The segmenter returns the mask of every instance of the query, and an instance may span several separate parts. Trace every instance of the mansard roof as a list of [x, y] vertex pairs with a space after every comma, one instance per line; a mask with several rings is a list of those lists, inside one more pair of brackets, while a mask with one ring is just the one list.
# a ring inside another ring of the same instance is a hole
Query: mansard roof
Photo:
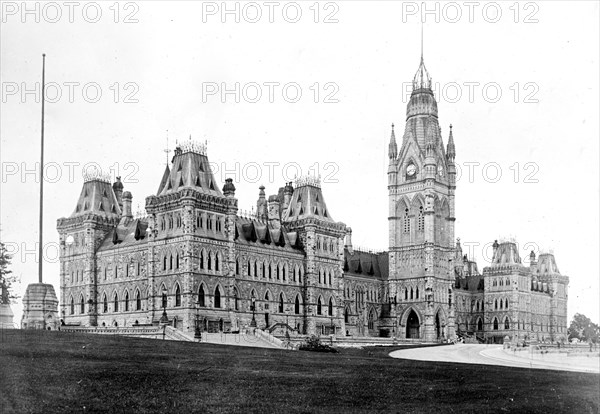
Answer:
[[555, 258], [553, 254], [549, 253], [544, 253], [539, 255], [537, 265], [536, 274], [561, 274], [556, 264]]
[[235, 226], [235, 241], [239, 243], [250, 244], [255, 244], [259, 246], [269, 245], [270, 246], [291, 249], [302, 249], [300, 239], [297, 232], [287, 232], [284, 227], [275, 228], [272, 224], [267, 221], [260, 220], [256, 218], [252, 218], [237, 216]]
[[287, 222], [309, 218], [316, 218], [322, 221], [331, 222], [335, 222], [331, 216], [328, 210], [323, 196], [319, 179], [312, 177], [308, 177], [296, 180], [295, 186], [290, 203], [286, 210], [282, 213], [282, 219]]
[[190, 141], [175, 148], [175, 154], [172, 160], [172, 168], [166, 168], [159, 186], [158, 196], [174, 193], [183, 188], [191, 188], [215, 196], [222, 196], [221, 191], [213, 176], [212, 171], [206, 153], [206, 146]]
[[110, 181], [106, 178], [87, 178], [85, 181], [75, 209], [71, 216], [73, 217], [88, 213], [93, 213], [106, 216], [119, 216], [122, 212]]
[[363, 277], [368, 277], [378, 279], [388, 279], [389, 271], [389, 259], [388, 252], [374, 253], [376, 252], [368, 252], [357, 250], [349, 251], [347, 247], [344, 250], [344, 266], [343, 270], [346, 275], [351, 275]]
[[122, 221], [108, 233], [97, 251], [102, 251], [111, 250], [117, 248], [126, 247], [134, 245], [145, 245], [148, 241], [147, 231], [148, 223], [145, 219], [134, 219], [126, 221]]

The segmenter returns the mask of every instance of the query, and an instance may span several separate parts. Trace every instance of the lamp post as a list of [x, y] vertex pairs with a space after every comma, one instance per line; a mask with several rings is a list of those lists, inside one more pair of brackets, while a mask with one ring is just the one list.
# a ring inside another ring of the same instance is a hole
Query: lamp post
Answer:
[[255, 318], [255, 299], [253, 296], [251, 300], [252, 319], [250, 325], [250, 326], [254, 328], [257, 326]]
[[167, 299], [167, 292], [166, 288], [163, 288], [162, 293], [162, 302], [163, 312], [161, 317], [159, 323], [163, 325], [163, 340], [165, 339], [165, 335], [166, 325], [168, 323], [168, 319], [166, 311]]
[[201, 331], [199, 325], [199, 310], [200, 304], [199, 299], [196, 303], [196, 310], [195, 329], [194, 338], [197, 339], [201, 340], [202, 336]]

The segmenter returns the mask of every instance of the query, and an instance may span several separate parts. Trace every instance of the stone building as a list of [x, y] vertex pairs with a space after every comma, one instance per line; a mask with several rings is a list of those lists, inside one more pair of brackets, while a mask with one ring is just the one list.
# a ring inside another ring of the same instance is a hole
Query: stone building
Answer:
[[523, 266], [513, 243], [497, 244], [492, 262], [480, 275], [477, 264], [467, 259], [455, 239], [456, 152], [452, 128], [444, 145], [430, 77], [421, 58], [407, 110], [405, 127], [401, 142], [397, 144], [393, 124], [389, 146], [388, 192], [389, 196], [389, 252], [361, 251], [352, 247], [352, 228], [331, 218], [319, 180], [308, 176], [286, 184], [267, 198], [264, 187], [260, 186], [255, 214], [241, 215], [231, 178], [220, 189], [211, 172], [205, 146], [191, 142], [178, 146], [160, 181], [157, 193], [146, 198], [144, 218], [132, 216], [132, 194], [124, 189], [119, 179], [113, 184], [106, 178], [87, 176], [72, 215], [58, 220], [61, 250], [61, 313], [64, 323], [88, 326], [126, 326], [167, 322], [186, 332], [198, 325], [209, 331], [235, 331], [246, 326], [269, 328], [286, 325], [300, 334], [328, 334], [360, 336], [382, 336], [421, 341], [435, 341], [470, 335], [495, 342], [507, 337], [556, 339], [566, 333], [566, 310], [568, 277], [560, 275], [552, 255], [540, 255], [539, 262], [532, 260], [529, 268]]

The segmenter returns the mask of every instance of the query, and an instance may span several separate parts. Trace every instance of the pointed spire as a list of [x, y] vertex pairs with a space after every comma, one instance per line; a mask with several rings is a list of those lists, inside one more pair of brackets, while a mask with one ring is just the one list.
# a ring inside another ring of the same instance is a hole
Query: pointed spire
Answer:
[[394, 124], [392, 123], [391, 127], [392, 127], [390, 140], [389, 147], [389, 157], [390, 159], [394, 159], [397, 157], [397, 153], [398, 151], [395, 137]]
[[456, 155], [455, 150], [455, 146], [453, 136], [452, 124], [450, 124], [450, 129], [448, 142], [447, 147], [447, 157], [450, 161], [454, 161]]
[[413, 90], [420, 89], [431, 89], [432, 81], [431, 83], [431, 78], [426, 68], [424, 63], [423, 48], [424, 41], [423, 40], [423, 25], [422, 23], [421, 32], [421, 55], [420, 64], [418, 69], [413, 79]]

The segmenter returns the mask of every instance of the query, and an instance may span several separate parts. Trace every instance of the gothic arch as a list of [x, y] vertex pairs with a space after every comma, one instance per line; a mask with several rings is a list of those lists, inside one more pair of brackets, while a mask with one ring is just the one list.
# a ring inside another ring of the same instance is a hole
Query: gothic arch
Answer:
[[173, 294], [175, 298], [175, 301], [174, 306], [176, 307], [180, 307], [181, 305], [181, 288], [179, 282], [175, 282], [173, 289]]
[[319, 295], [317, 302], [317, 315], [321, 315], [323, 314], [322, 309], [323, 303], [323, 299], [321, 295]]
[[222, 287], [218, 284], [217, 284], [214, 290], [213, 301], [213, 307], [216, 308], [222, 308], [222, 300], [223, 296]]
[[130, 299], [129, 292], [128, 288], [125, 288], [123, 292], [123, 309], [124, 311], [128, 311], [130, 310], [129, 301]]
[[85, 312], [85, 299], [83, 293], [80, 293], [80, 314], [84, 314]]
[[405, 333], [405, 337], [411, 339], [416, 339], [422, 337], [422, 331], [421, 327], [423, 324], [423, 318], [415, 307], [409, 306], [403, 313], [400, 320], [400, 325], [403, 329]]

